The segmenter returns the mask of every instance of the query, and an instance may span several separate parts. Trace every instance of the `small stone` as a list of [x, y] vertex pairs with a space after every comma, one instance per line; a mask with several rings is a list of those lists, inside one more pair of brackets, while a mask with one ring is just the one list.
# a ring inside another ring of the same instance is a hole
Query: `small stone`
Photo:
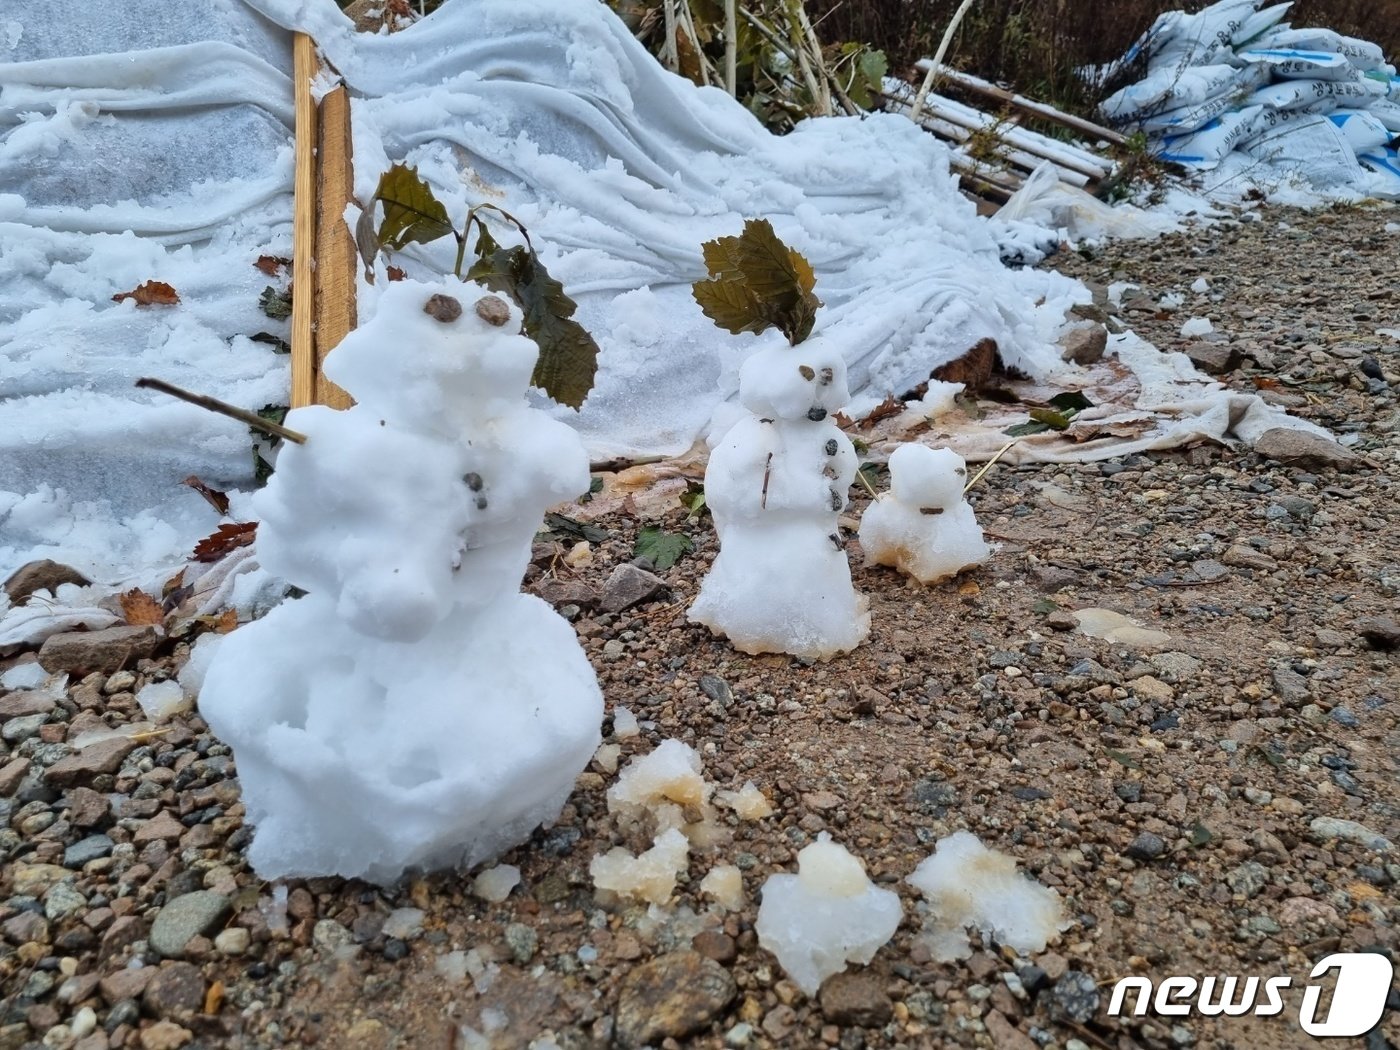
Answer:
[[527, 964], [534, 956], [538, 948], [538, 935], [534, 929], [524, 923], [509, 923], [504, 929], [504, 938], [516, 962], [522, 965]]
[[532, 588], [539, 597], [557, 608], [568, 605], [576, 605], [582, 609], [595, 607], [599, 601], [599, 595], [593, 587], [581, 581], [575, 580], [565, 580], [550, 577], [539, 580]]
[[36, 736], [49, 717], [45, 714], [34, 714], [17, 717], [7, 720], [0, 727], [0, 738], [10, 744], [17, 744]]
[[230, 900], [222, 894], [206, 890], [198, 890], [177, 897], [167, 903], [160, 911], [152, 924], [148, 940], [151, 948], [165, 958], [181, 958], [190, 941], [196, 937], [208, 936], [226, 920], [231, 910]]
[[53, 922], [59, 922], [77, 913], [87, 907], [87, 900], [73, 885], [71, 881], [63, 881], [51, 887], [44, 897], [44, 910], [46, 918]]
[[6, 720], [16, 717], [34, 715], [46, 715], [52, 712], [57, 705], [56, 700], [46, 692], [31, 690], [21, 690], [9, 694], [0, 699], [0, 719]]
[[475, 308], [477, 315], [489, 324], [495, 327], [503, 326], [510, 320], [510, 309], [506, 302], [497, 296], [493, 295], [486, 295], [477, 301]]
[[821, 812], [836, 809], [842, 804], [841, 797], [829, 791], [821, 790], [802, 795], [802, 801], [806, 809]]
[[95, 1011], [90, 1007], [83, 1007], [75, 1013], [69, 1024], [70, 1031], [74, 1038], [81, 1039], [94, 1032], [97, 1026], [97, 1017]]
[[128, 670], [120, 670], [108, 677], [102, 689], [103, 694], [110, 695], [122, 692], [133, 691], [137, 681], [135, 674]]
[[1354, 464], [1357, 456], [1349, 450], [1331, 439], [1309, 432], [1292, 428], [1278, 427], [1266, 431], [1254, 441], [1254, 451], [1262, 457], [1286, 464], [1315, 468], [1345, 468]]
[[1248, 861], [1230, 870], [1225, 876], [1225, 882], [1232, 892], [1247, 899], [1252, 898], [1262, 891], [1268, 880], [1268, 869], [1256, 861]]
[[333, 952], [341, 948], [353, 945], [354, 941], [353, 933], [344, 925], [331, 919], [323, 919], [316, 922], [312, 930], [312, 941], [316, 948], [324, 952]]
[[1173, 701], [1175, 697], [1174, 691], [1170, 686], [1153, 676], [1145, 675], [1134, 680], [1131, 684], [1132, 691], [1141, 698], [1153, 703], [1164, 704]]
[[1071, 613], [1063, 609], [1055, 609], [1048, 614], [1045, 619], [1046, 626], [1053, 630], [1061, 632], [1068, 632], [1076, 630], [1078, 626], [1078, 621]]
[[103, 1000], [114, 1006], [121, 1002], [139, 999], [146, 987], [157, 971], [155, 967], [124, 968], [101, 978], [98, 988]]
[[1310, 702], [1311, 695], [1306, 678], [1286, 666], [1277, 666], [1272, 673], [1272, 681], [1275, 693], [1286, 703], [1296, 706]]
[[1239, 367], [1242, 357], [1238, 347], [1233, 343], [1192, 340], [1185, 345], [1184, 352], [1201, 371], [1215, 375], [1222, 374], [1233, 371]]
[[12, 605], [17, 606], [25, 603], [31, 595], [40, 590], [45, 590], [54, 593], [59, 586], [70, 583], [86, 587], [91, 581], [72, 567], [47, 559], [27, 562], [7, 578], [2, 586]]
[[186, 962], [173, 962], [161, 966], [147, 984], [142, 999], [143, 1008], [152, 1016], [187, 1022], [203, 1009], [206, 984], [199, 969], [193, 964]]
[[1309, 827], [1315, 838], [1324, 842], [1330, 839], [1339, 839], [1357, 844], [1376, 852], [1387, 852], [1393, 848], [1390, 840], [1355, 821], [1330, 817], [1318, 817], [1311, 821]]
[[1106, 349], [1108, 332], [1102, 324], [1089, 323], [1075, 325], [1062, 335], [1059, 341], [1062, 360], [1082, 365], [1091, 365], [1100, 361]]
[[693, 951], [680, 951], [661, 956], [634, 969], [623, 979], [616, 1012], [616, 1039], [623, 1047], [634, 1048], [657, 1043], [668, 1037], [680, 1039], [706, 1028], [721, 1016], [737, 993], [736, 981], [723, 966]]
[[81, 828], [92, 828], [106, 824], [111, 816], [111, 802], [107, 796], [87, 787], [80, 786], [70, 789], [64, 798], [68, 808], [68, 820], [75, 826]]
[[226, 956], [241, 956], [248, 950], [251, 940], [249, 931], [241, 927], [233, 926], [219, 932], [213, 942], [215, 950]]
[[423, 928], [424, 912], [417, 908], [399, 908], [388, 914], [381, 929], [385, 936], [406, 940], [416, 937], [422, 933]]
[[18, 945], [28, 943], [47, 944], [50, 938], [49, 923], [41, 914], [31, 911], [23, 911], [0, 924], [0, 931], [11, 944]]
[[147, 936], [147, 926], [143, 920], [133, 915], [123, 915], [114, 920], [103, 936], [100, 946], [100, 957], [105, 960], [119, 956], [138, 941], [145, 940]]
[[1379, 616], [1362, 619], [1356, 623], [1355, 628], [1365, 641], [1375, 649], [1392, 650], [1400, 646], [1400, 621], [1390, 617]]
[[137, 742], [127, 737], [112, 737], [95, 742], [49, 766], [44, 773], [44, 779], [53, 786], [64, 787], [103, 774], [115, 773], [120, 767], [123, 760], [138, 746]]
[[12, 760], [0, 769], [0, 797], [9, 797], [14, 794], [29, 772], [31, 767], [30, 759], [21, 757]]
[[600, 607], [606, 613], [617, 613], [647, 601], [666, 589], [666, 582], [654, 574], [629, 563], [624, 563], [616, 567], [605, 583]]
[[695, 935], [692, 941], [692, 947], [702, 955], [723, 965], [727, 965], [733, 962], [737, 956], [737, 946], [734, 938], [718, 930], [705, 930]]
[[91, 861], [110, 855], [116, 844], [107, 835], [95, 834], [82, 839], [66, 848], [64, 852], [64, 866], [71, 869], [80, 869]]
[[178, 1050], [193, 1038], [192, 1032], [170, 1021], [160, 1021], [140, 1033], [140, 1044], [143, 1050]]
[[444, 323], [452, 323], [461, 317], [463, 311], [460, 301], [454, 297], [442, 294], [434, 294], [425, 303], [423, 308], [424, 312], [437, 321]]
[[164, 639], [164, 634], [152, 626], [133, 626], [121, 625], [96, 631], [63, 633], [51, 636], [43, 643], [38, 656], [39, 663], [50, 673], [64, 672], [77, 676], [93, 672], [114, 673], [128, 663], [151, 657]]
[[873, 974], [861, 971], [836, 974], [823, 983], [818, 994], [823, 1016], [828, 1022], [843, 1026], [877, 1027], [888, 1023], [893, 1015], [893, 1005], [885, 990], [883, 981]]
[[1127, 856], [1136, 860], [1150, 861], [1160, 858], [1166, 851], [1166, 844], [1162, 838], [1149, 832], [1142, 832], [1136, 836], [1125, 852]]
[[992, 1038], [992, 1045], [999, 1050], [1038, 1050], [1039, 1046], [1033, 1039], [1015, 1027], [1003, 1014], [996, 1010], [990, 1010], [983, 1020], [988, 1033]]
[[1054, 985], [1051, 991], [1053, 1010], [1068, 1019], [1081, 1024], [1089, 1022], [1097, 1012], [1101, 1000], [1097, 984], [1092, 976], [1082, 971], [1068, 970]]

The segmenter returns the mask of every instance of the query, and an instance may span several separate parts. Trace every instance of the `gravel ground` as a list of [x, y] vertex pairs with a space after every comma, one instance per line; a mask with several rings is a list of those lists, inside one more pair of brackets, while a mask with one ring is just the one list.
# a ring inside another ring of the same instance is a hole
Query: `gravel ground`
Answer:
[[[524, 880], [503, 904], [481, 901], [467, 876], [435, 875], [388, 890], [332, 878], [286, 884], [285, 918], [243, 859], [248, 841], [233, 759], [194, 713], [177, 717], [162, 733], [72, 750], [77, 734], [141, 718], [133, 692], [174, 672], [187, 649], [167, 644], [128, 670], [76, 678], [62, 699], [0, 695], [0, 1047], [470, 1047], [656, 1045], [755, 1047], [1246, 1048], [1312, 1046], [1295, 1021], [1311, 965], [1333, 951], [1397, 952], [1400, 815], [1397, 798], [1400, 536], [1394, 522], [1400, 341], [1372, 333], [1400, 323], [1394, 272], [1400, 237], [1382, 230], [1392, 212], [1348, 208], [1311, 215], [1272, 210], [1262, 219], [1056, 261], [1087, 281], [1135, 280], [1124, 319], [1162, 348], [1189, 349], [1232, 387], [1264, 395], [1344, 435], [1356, 457], [1348, 463], [1281, 462], [1213, 446], [1074, 467], [994, 468], [974, 493], [979, 518], [1001, 547], [989, 566], [961, 581], [925, 590], [883, 569], [854, 573], [873, 606], [873, 637], [853, 655], [822, 666], [738, 655], [683, 619], [715, 544], [709, 527], [676, 510], [667, 527], [692, 533], [697, 549], [661, 575], [666, 589], [617, 614], [597, 611], [613, 569], [630, 559], [638, 522], [609, 516], [591, 565], [571, 570], [544, 546], [530, 580], [572, 615], [609, 700], [641, 717], [641, 735], [620, 740], [623, 761], [672, 736], [695, 745], [720, 788], [755, 780], [776, 807], [768, 820], [732, 824], [732, 842], [694, 859], [668, 916], [594, 898], [588, 860], [619, 842], [602, 797], [613, 776], [597, 765], [583, 774], [560, 822], [502, 860], [520, 866]], [[788, 982], [752, 932], [759, 885], [827, 829], [906, 902], [906, 921], [869, 968], [832, 979], [812, 1001]], [[1063, 895], [1074, 924], [1049, 951], [1026, 959], [987, 943], [965, 962], [939, 965], [920, 953], [917, 896], [903, 880], [940, 837], [966, 827]], [[1106, 1017], [1111, 983], [1131, 975], [1291, 975], [1284, 1014], [1273, 1017]], [[1108, 606], [1170, 636], [1165, 646], [1140, 652], [1075, 633], [1069, 609]], [[738, 864], [750, 902], [741, 912], [712, 914], [696, 886], [714, 862]], [[1371, 1036], [1332, 1045], [1400, 1046], [1395, 994]], [[1178, 329], [1192, 315], [1213, 320], [1213, 337], [1183, 341]], [[1169, 291], [1185, 295], [1175, 312], [1155, 305]]]

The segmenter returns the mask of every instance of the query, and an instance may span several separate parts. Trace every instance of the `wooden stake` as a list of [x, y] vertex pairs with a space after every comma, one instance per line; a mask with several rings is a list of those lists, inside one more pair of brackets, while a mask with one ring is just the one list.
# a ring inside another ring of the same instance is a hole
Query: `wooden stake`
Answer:
[[352, 397], [322, 374], [326, 357], [356, 325], [356, 287], [357, 253], [353, 237], [343, 217], [353, 194], [349, 99], [344, 84], [323, 97], [317, 119], [319, 146], [316, 159], [316, 180], [315, 287], [313, 341], [315, 349], [314, 402], [343, 410], [353, 405]]
[[308, 35], [298, 32], [294, 37], [294, 98], [295, 122], [294, 172], [292, 353], [291, 408], [303, 407], [315, 403], [317, 362], [314, 341], [314, 312], [316, 297], [314, 266], [317, 209], [316, 198], [315, 152], [317, 144], [317, 109], [311, 93], [311, 82], [316, 73], [317, 61], [314, 43]]

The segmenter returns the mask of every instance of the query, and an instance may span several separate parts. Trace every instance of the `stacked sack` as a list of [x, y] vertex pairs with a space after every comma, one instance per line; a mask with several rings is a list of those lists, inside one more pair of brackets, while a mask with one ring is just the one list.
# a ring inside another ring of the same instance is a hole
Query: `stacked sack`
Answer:
[[1322, 189], [1348, 188], [1374, 196], [1400, 198], [1400, 78], [1378, 45], [1323, 29], [1295, 29], [1283, 21], [1292, 3], [1281, 3], [1259, 10], [1262, 0], [1221, 0], [1192, 16], [1179, 11], [1162, 14], [1122, 58], [1099, 72], [1105, 80], [1145, 58], [1147, 77], [1113, 94], [1100, 107], [1105, 118], [1117, 127], [1141, 129], [1161, 158], [1202, 170], [1214, 168], [1235, 151], [1289, 174], [1298, 174]]

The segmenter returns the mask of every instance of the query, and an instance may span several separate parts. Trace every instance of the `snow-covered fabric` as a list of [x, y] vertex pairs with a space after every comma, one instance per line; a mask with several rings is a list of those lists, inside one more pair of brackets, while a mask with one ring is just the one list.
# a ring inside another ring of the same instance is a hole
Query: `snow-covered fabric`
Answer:
[[[595, 455], [682, 452], [704, 431], [716, 406], [736, 394], [738, 366], [754, 344], [716, 329], [692, 302], [688, 284], [704, 274], [699, 245], [762, 215], [814, 264], [823, 301], [817, 328], [849, 362], [856, 412], [928, 377], [930, 371], [990, 335], [1012, 365], [1041, 376], [1056, 365], [1052, 335], [1074, 286], [1055, 274], [1005, 271], [991, 230], [957, 192], [940, 145], [898, 116], [813, 121], [777, 140], [733, 99], [666, 73], [598, 0], [457, 0], [395, 36], [357, 36], [332, 0], [212, 0], [196, 5], [34, 0], [22, 23], [0, 20], [0, 453], [0, 573], [33, 556], [56, 556], [108, 580], [182, 550], [215, 525], [214, 516], [181, 481], [193, 472], [217, 487], [249, 487], [252, 461], [246, 428], [130, 385], [146, 373], [252, 408], [287, 401], [287, 362], [252, 334], [286, 337], [286, 326], [258, 309], [263, 288], [281, 282], [253, 268], [259, 255], [290, 256], [291, 28], [309, 30], [351, 87], [357, 193], [366, 200], [392, 160], [416, 163], [457, 217], [482, 200], [502, 204], [523, 220], [603, 349], [597, 388], [576, 421]], [[169, 307], [110, 300], [151, 278], [172, 284], [182, 301]], [[450, 249], [440, 243], [398, 262], [427, 279], [451, 269]], [[371, 318], [384, 280], [361, 288], [360, 318]]]

